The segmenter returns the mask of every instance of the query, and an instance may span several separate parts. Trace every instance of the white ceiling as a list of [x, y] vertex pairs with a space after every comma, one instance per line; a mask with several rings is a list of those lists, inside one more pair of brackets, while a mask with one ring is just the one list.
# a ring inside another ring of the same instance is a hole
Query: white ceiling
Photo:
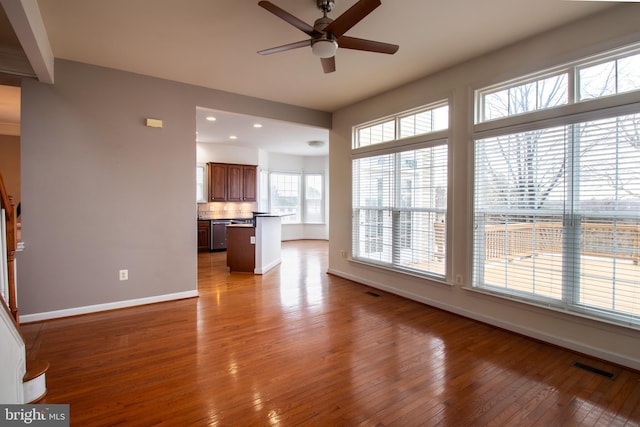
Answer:
[[[348, 31], [346, 35], [397, 44], [401, 47], [395, 56], [342, 49], [336, 55], [337, 72], [324, 75], [318, 59], [306, 47], [266, 56], [255, 53], [259, 50], [307, 39], [305, 34], [257, 5], [258, 0], [37, 0], [54, 57], [108, 67], [330, 112], [437, 71], [611, 6], [608, 2], [549, 0], [382, 0], [382, 5]], [[271, 0], [278, 6], [311, 25], [321, 14], [314, 0]], [[354, 4], [356, 0], [336, 0], [336, 7], [329, 17], [335, 18]], [[207, 141], [217, 137], [207, 135], [199, 122], [199, 137]], [[321, 138], [310, 132], [309, 136], [298, 139], [296, 144]], [[288, 134], [279, 128], [280, 141]], [[312, 149], [308, 155], [319, 154], [319, 149]], [[228, 138], [226, 130], [219, 137]], [[256, 118], [247, 118], [249, 124]]]
[[[197, 134], [196, 141], [202, 143], [216, 143], [228, 146], [237, 146], [261, 149], [272, 152], [303, 156], [319, 156], [328, 154], [329, 133], [327, 129], [313, 127], [277, 120], [248, 116], [198, 107], [196, 111]], [[208, 121], [206, 117], [214, 117], [216, 121]], [[231, 139], [233, 135], [237, 139]], [[312, 140], [315, 143], [309, 144]]]

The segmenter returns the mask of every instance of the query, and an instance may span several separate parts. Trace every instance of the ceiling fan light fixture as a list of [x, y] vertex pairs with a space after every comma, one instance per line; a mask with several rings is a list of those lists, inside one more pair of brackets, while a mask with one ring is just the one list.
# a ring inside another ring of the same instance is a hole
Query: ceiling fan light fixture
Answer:
[[329, 58], [334, 57], [338, 47], [338, 43], [334, 40], [326, 39], [320, 39], [312, 42], [312, 51], [314, 55], [320, 58]]

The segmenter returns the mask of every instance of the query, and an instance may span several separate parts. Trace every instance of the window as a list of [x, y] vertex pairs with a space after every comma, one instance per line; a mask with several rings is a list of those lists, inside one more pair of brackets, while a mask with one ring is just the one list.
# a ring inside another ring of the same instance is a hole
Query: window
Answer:
[[429, 133], [440, 130], [444, 130], [448, 128], [448, 105], [443, 105], [438, 107], [433, 107], [426, 110], [413, 113], [407, 115], [399, 118], [398, 122], [399, 124], [399, 138], [405, 138]]
[[533, 112], [640, 90], [640, 46], [632, 46], [618, 51], [605, 54], [595, 58], [590, 58], [560, 67], [558, 69], [549, 71], [484, 88], [476, 91], [476, 124]]
[[[352, 208], [353, 212], [352, 239], [352, 258], [359, 261], [414, 274], [441, 278], [445, 278], [445, 260], [448, 152], [447, 138], [438, 137], [413, 139], [407, 144], [396, 144], [401, 138], [431, 133], [448, 128], [448, 107], [442, 103], [407, 115], [399, 115], [391, 121], [385, 119], [384, 124], [398, 130], [391, 144], [387, 144], [379, 150], [354, 151], [352, 162]], [[354, 148], [361, 148], [362, 129], [356, 128], [354, 132]], [[363, 129], [378, 128], [374, 125], [366, 125]]]
[[324, 196], [324, 175], [320, 173], [287, 173], [271, 172], [269, 197], [270, 201], [270, 212], [286, 215], [282, 219], [282, 224], [297, 224], [301, 223], [312, 224], [319, 224], [324, 223], [324, 211], [325, 207]]
[[355, 143], [354, 147], [362, 147], [394, 140], [395, 138], [395, 120], [390, 120], [361, 128], [357, 130]]
[[443, 102], [396, 117], [392, 119], [387, 119], [368, 125], [357, 127], [354, 133], [354, 139], [352, 145], [354, 149], [396, 140], [430, 133], [448, 129], [449, 112], [447, 103]]
[[301, 175], [292, 173], [270, 173], [270, 205], [272, 213], [284, 215], [282, 219], [282, 224], [293, 223], [300, 223], [302, 219], [301, 204]]
[[[640, 327], [640, 171], [640, 103], [615, 105], [610, 108], [556, 116], [545, 120], [533, 120], [517, 126], [503, 126], [498, 120], [494, 128], [475, 138], [474, 238], [473, 287], [573, 313], [578, 313], [630, 326]], [[579, 77], [575, 83], [581, 98], [611, 96], [620, 93], [620, 81], [631, 75], [640, 75], [640, 61], [627, 56], [576, 69]], [[528, 104], [536, 92], [519, 92], [519, 102]]]
[[567, 104], [569, 99], [568, 82], [568, 72], [558, 75], [517, 83], [507, 86], [501, 86], [480, 93], [479, 98], [480, 122], [488, 121], [521, 114], [528, 112], [546, 109]]
[[304, 174], [304, 205], [303, 209], [304, 213], [304, 222], [309, 224], [314, 223], [324, 223], [324, 197], [323, 174]]
[[578, 68], [579, 85], [578, 86], [578, 98], [580, 101], [618, 94], [631, 91], [640, 90], [640, 53], [621, 57], [596, 64]]
[[204, 165], [196, 165], [196, 202], [206, 202], [207, 200], [205, 182], [205, 178], [206, 170]]
[[259, 188], [258, 211], [264, 211], [262, 212], [270, 211], [269, 206], [269, 171], [261, 169], [259, 173]]

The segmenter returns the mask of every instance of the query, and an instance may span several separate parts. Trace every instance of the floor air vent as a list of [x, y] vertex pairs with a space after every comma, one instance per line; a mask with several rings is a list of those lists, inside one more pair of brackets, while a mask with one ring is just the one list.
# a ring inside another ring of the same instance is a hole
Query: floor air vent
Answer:
[[372, 291], [367, 291], [366, 294], [367, 294], [374, 297], [380, 297], [380, 294], [378, 294]]
[[589, 365], [584, 364], [579, 362], [575, 362], [573, 365], [574, 367], [590, 372], [604, 377], [610, 379], [614, 379], [616, 375], [610, 372], [599, 369]]

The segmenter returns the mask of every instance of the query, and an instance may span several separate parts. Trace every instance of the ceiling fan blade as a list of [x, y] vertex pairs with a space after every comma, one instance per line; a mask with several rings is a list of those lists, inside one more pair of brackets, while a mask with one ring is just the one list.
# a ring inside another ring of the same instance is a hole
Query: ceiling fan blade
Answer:
[[280, 52], [298, 48], [310, 46], [311, 44], [311, 40], [305, 40], [303, 41], [295, 42], [280, 46], [258, 51], [259, 54], [266, 55]]
[[310, 36], [315, 35], [319, 35], [320, 33], [316, 31], [313, 27], [296, 17], [287, 12], [274, 4], [268, 1], [261, 1], [257, 4], [282, 19]]
[[380, 5], [381, 5], [381, 0], [360, 0], [355, 4], [326, 27], [325, 26], [324, 31], [328, 32], [339, 38], [341, 36]]
[[326, 58], [321, 58], [321, 62], [324, 73], [328, 73], [335, 72], [336, 68], [335, 61], [335, 55], [334, 57]]
[[338, 39], [338, 46], [342, 48], [366, 51], [379, 53], [392, 54], [396, 53], [400, 49], [398, 45], [391, 44], [369, 40], [345, 36], [343, 36]]

